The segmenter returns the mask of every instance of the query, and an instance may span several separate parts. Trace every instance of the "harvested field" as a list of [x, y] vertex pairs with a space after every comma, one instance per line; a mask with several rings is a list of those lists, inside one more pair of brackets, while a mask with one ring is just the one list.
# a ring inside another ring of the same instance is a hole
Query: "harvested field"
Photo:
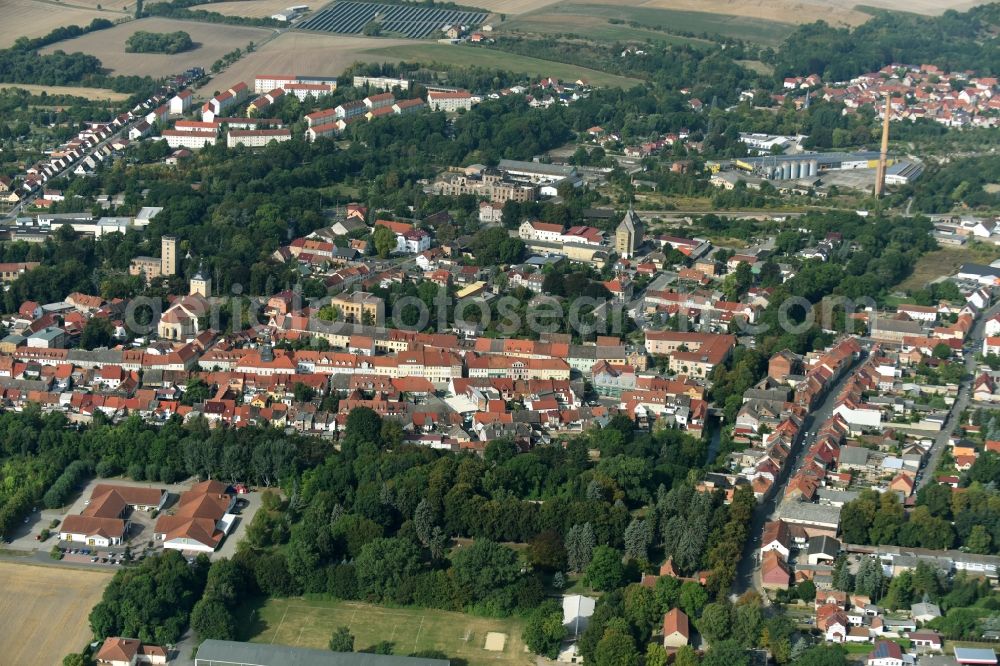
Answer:
[[[302, 75], [335, 76], [342, 74], [346, 67], [356, 62], [384, 62], [401, 59], [391, 55], [396, 47], [417, 43], [410, 40], [400, 39], [386, 39], [290, 31], [283, 33], [254, 52], [244, 57], [212, 79], [201, 91], [210, 91], [226, 88], [240, 81], [245, 81], [252, 87], [255, 74], [288, 73]], [[380, 47], [390, 55], [372, 53], [372, 50]]]
[[[614, 24], [602, 17], [560, 13], [553, 10], [529, 14], [506, 21], [498, 28], [499, 32], [533, 33], [539, 35], [578, 35], [584, 38], [601, 41], [643, 42], [648, 41], [662, 42], [670, 44], [714, 44], [706, 40], [677, 36], [664, 31], [642, 29], [625, 24]], [[575, 7], [570, 7], [565, 11], [572, 11]]]
[[16, 88], [25, 90], [32, 94], [40, 94], [44, 92], [50, 95], [69, 95], [97, 101], [109, 100], [114, 102], [127, 100], [129, 95], [104, 88], [95, 88], [72, 86], [49, 86], [29, 84], [16, 84], [0, 83], [0, 90], [11, 88]]
[[407, 655], [420, 651], [439, 650], [452, 659], [473, 666], [492, 664], [525, 666], [534, 665], [536, 660], [526, 649], [522, 639], [523, 620], [516, 618], [497, 619], [429, 609], [389, 608], [354, 602], [295, 598], [267, 600], [248, 624], [255, 635], [249, 640], [253, 642], [326, 649], [332, 632], [337, 626], [346, 626], [355, 637], [355, 649], [364, 650], [386, 640], [393, 645], [393, 654]]
[[112, 577], [112, 573], [2, 561], [0, 565], [0, 589], [5, 590], [0, 600], [0, 616], [5, 620], [0, 625], [0, 650], [4, 655], [4, 662], [12, 664], [60, 664], [67, 653], [80, 651], [92, 638], [87, 618], [91, 609], [100, 599], [105, 587]]
[[[805, 23], [823, 19], [831, 23], [855, 25], [865, 22], [868, 17], [855, 0], [624, 0], [614, 5], [623, 10], [627, 7], [651, 9], [661, 9], [733, 16], [782, 23]], [[562, 8], [595, 4], [594, 0], [479, 0], [475, 5], [499, 14], [506, 14], [511, 17], [550, 10], [555, 6]], [[980, 0], [866, 0], [861, 4], [881, 8], [935, 15], [949, 9], [964, 10], [979, 4], [985, 4]]]
[[581, 78], [592, 84], [600, 86], [629, 88], [642, 83], [638, 80], [606, 73], [574, 65], [513, 54], [483, 47], [448, 45], [423, 42], [399, 47], [377, 49], [368, 53], [380, 55], [387, 61], [399, 60], [457, 66], [475, 66], [500, 69], [540, 77], [550, 76], [564, 80], [571, 81]]
[[0, 0], [0, 14], [3, 18], [3, 26], [0, 30], [0, 48], [10, 47], [20, 35], [32, 38], [44, 36], [57, 27], [76, 25], [86, 25], [96, 18], [103, 18], [114, 21], [123, 17], [120, 7], [126, 4], [117, 5], [118, 9], [113, 11], [108, 9], [102, 11], [95, 8], [98, 3], [87, 0], [80, 2], [60, 3], [37, 0]]
[[659, 34], [661, 40], [671, 37], [665, 30], [688, 32], [697, 35], [712, 34], [760, 42], [777, 43], [795, 28], [791, 23], [752, 15], [746, 16], [733, 14], [711, 13], [699, 10], [675, 9], [656, 6], [646, 3], [629, 3], [621, 5], [595, 2], [591, 3], [560, 3], [501, 24], [500, 30], [515, 29], [520, 25], [528, 24], [566, 26], [562, 28], [554, 28], [552, 32], [572, 32], [574, 27], [581, 26], [585, 28], [587, 23], [603, 23], [605, 31], [612, 30], [618, 33], [609, 35], [613, 38], [626, 38], [638, 30], [627, 24], [611, 24], [608, 20], [622, 20], [649, 27], [644, 33], [654, 32]]
[[[236, 0], [229, 2], [217, 2], [192, 6], [191, 10], [204, 10], [227, 16], [238, 16], [252, 18], [266, 18], [295, 4], [302, 4], [291, 0]], [[310, 9], [314, 9], [319, 5], [310, 5]]]
[[[213, 24], [153, 17], [131, 22], [69, 40], [58, 42], [43, 49], [43, 53], [49, 53], [60, 49], [68, 52], [79, 51], [98, 57], [112, 73], [122, 75], [147, 75], [157, 77], [179, 72], [194, 66], [201, 66], [208, 69], [216, 59], [237, 48], [244, 48], [250, 42], [261, 43], [273, 33], [270, 29]], [[137, 30], [156, 32], [170, 32], [182, 30], [189, 33], [196, 47], [191, 50], [177, 54], [125, 53], [125, 41]]]

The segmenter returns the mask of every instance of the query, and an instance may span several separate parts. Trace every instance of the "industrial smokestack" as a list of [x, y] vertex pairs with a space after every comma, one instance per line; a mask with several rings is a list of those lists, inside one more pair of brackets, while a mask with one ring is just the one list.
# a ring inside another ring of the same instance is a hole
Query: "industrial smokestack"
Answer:
[[884, 114], [883, 126], [880, 155], [876, 173], [876, 178], [874, 194], [876, 198], [881, 198], [884, 192], [885, 186], [885, 180], [887, 165], [887, 159], [889, 135], [889, 126], [891, 110], [891, 95], [887, 95]]

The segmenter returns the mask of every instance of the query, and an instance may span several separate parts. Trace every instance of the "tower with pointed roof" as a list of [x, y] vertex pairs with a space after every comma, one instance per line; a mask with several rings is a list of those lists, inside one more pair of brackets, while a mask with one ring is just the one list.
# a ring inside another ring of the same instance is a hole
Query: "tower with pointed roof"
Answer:
[[632, 258], [642, 243], [644, 232], [644, 225], [631, 206], [616, 230], [615, 235], [615, 249], [618, 255], [622, 258]]
[[211, 278], [207, 276], [201, 265], [190, 281], [190, 288], [189, 290], [191, 295], [199, 295], [204, 298], [208, 298], [211, 296], [212, 286]]

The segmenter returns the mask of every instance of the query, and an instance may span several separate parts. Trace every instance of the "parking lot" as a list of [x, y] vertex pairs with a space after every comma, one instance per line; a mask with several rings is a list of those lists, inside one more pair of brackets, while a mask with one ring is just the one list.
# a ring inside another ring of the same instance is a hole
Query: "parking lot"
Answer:
[[[157, 520], [151, 513], [135, 510], [129, 514], [129, 529], [124, 544], [110, 548], [95, 547], [80, 543], [59, 542], [59, 525], [67, 515], [80, 514], [89, 504], [94, 487], [99, 484], [164, 489], [168, 491], [168, 498], [160, 514], [168, 514], [177, 503], [180, 494], [190, 488], [197, 480], [191, 479], [175, 484], [140, 482], [122, 479], [92, 479], [68, 506], [57, 509], [42, 509], [39, 505], [12, 534], [4, 535], [3, 548], [35, 553], [39, 559], [48, 558], [52, 547], [57, 546], [64, 550], [62, 563], [109, 568], [120, 566], [125, 547], [129, 547], [134, 559], [139, 559], [147, 552], [157, 552], [162, 548], [154, 539], [153, 529]], [[230, 557], [235, 554], [237, 544], [242, 538], [248, 525], [261, 505], [261, 491], [239, 496], [234, 512], [237, 516], [232, 527], [219, 548], [211, 557]], [[50, 529], [51, 536], [43, 542], [39, 537], [44, 528]], [[197, 552], [183, 552], [186, 557], [195, 557]], [[59, 521], [53, 528], [53, 521]]]

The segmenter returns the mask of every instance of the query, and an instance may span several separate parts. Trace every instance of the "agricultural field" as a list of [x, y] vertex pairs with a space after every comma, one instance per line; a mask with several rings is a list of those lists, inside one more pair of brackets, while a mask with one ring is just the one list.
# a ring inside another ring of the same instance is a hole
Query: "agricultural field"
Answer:
[[50, 95], [70, 95], [93, 101], [106, 101], [117, 102], [127, 100], [130, 95], [103, 88], [95, 88], [76, 86], [55, 86], [15, 83], [17, 84], [0, 83], [0, 90], [11, 88], [23, 89], [32, 94], [37, 95], [43, 93]]
[[[747, 18], [780, 23], [806, 23], [821, 19], [833, 24], [858, 25], [870, 17], [855, 0], [623, 0], [613, 6], [621, 12], [617, 18], [630, 19], [630, 14], [637, 10], [667, 10]], [[474, 5], [511, 18], [527, 14], [550, 13], [558, 8], [563, 13], [589, 15], [587, 5], [600, 4], [599, 0], [478, 0]], [[984, 4], [983, 0], [865, 0], [861, 5], [896, 10], [935, 15], [950, 9], [962, 11], [979, 4]], [[676, 29], [685, 30], [692, 29], [677, 24]]]
[[[251, 42], [260, 43], [273, 34], [270, 29], [205, 23], [154, 17], [134, 21], [72, 39], [58, 42], [41, 50], [45, 54], [59, 49], [69, 52], [79, 51], [97, 57], [111, 73], [121, 75], [162, 76], [183, 71], [194, 66], [209, 68], [215, 60], [237, 48], [242, 48]], [[125, 53], [125, 41], [137, 30], [156, 32], [172, 32], [180, 30], [189, 33], [195, 44], [195, 48], [179, 54]]]
[[0, 625], [0, 650], [4, 655], [4, 662], [12, 664], [60, 664], [66, 654], [79, 651], [93, 638], [88, 623], [89, 610], [99, 601], [112, 574], [108, 572], [76, 569], [1, 561], [0, 566], [0, 589], [5, 590], [0, 600], [0, 616], [5, 619]]
[[673, 44], [711, 44], [706, 40], [683, 37], [665, 32], [632, 27], [631, 25], [610, 23], [607, 18], [563, 13], [553, 10], [523, 15], [504, 22], [496, 30], [500, 33], [515, 33], [545, 35], [577, 35], [591, 40], [628, 42], [633, 41], [652, 41]]
[[[376, 38], [290, 31], [281, 34], [252, 53], [245, 56], [215, 77], [201, 91], [209, 91], [227, 88], [242, 80], [251, 85], [255, 74], [288, 73], [303, 75], [334, 76], [341, 75], [345, 68], [356, 62], [384, 62], [400, 59], [392, 55], [396, 48], [416, 43], [409, 40]], [[375, 54], [370, 51], [382, 47], [389, 55]]]
[[[624, 39], [651, 36], [655, 39], [668, 39], [670, 35], [653, 27], [692, 33], [699, 35], [703, 33], [776, 44], [795, 28], [789, 23], [750, 16], [659, 8], [648, 3], [634, 6], [624, 5], [559, 3], [501, 24], [500, 29], [536, 32], [573, 32], [596, 38]], [[632, 21], [651, 29], [638, 30], [629, 25], [609, 23], [609, 19]]]
[[434, 63], [453, 66], [467, 66], [471, 65], [488, 68], [501, 69], [537, 77], [545, 77], [549, 76], [568, 81], [574, 81], [581, 78], [594, 85], [610, 87], [616, 86], [626, 88], [641, 84], [639, 80], [610, 74], [574, 65], [507, 53], [489, 48], [428, 43], [413, 43], [400, 47], [376, 49], [367, 53], [381, 56], [386, 60], [418, 61], [429, 64]]
[[413, 39], [418, 39], [433, 36], [445, 26], [454, 24], [474, 26], [481, 24], [486, 17], [486, 13], [430, 8], [416, 6], [384, 5], [365, 2], [351, 2], [336, 2], [297, 25], [298, 29], [347, 34], [361, 34], [364, 28], [377, 17], [383, 32], [401, 35]]
[[209, 11], [227, 16], [237, 16], [251, 18], [268, 18], [272, 15], [292, 5], [301, 4], [295, 0], [234, 0], [232, 1], [207, 3], [193, 6], [189, 9]]
[[0, 0], [0, 14], [3, 18], [3, 25], [0, 29], [0, 48], [10, 47], [20, 35], [32, 38], [44, 36], [56, 28], [73, 25], [86, 25], [96, 18], [102, 18], [114, 21], [126, 16], [120, 9], [128, 3], [108, 3], [108, 8], [101, 10], [96, 9], [97, 2], [90, 0], [73, 1], [69, 3], [57, 3], [40, 0]]
[[251, 642], [326, 649], [331, 635], [337, 627], [346, 626], [355, 637], [355, 650], [364, 650], [383, 641], [394, 643], [394, 654], [405, 655], [420, 651], [436, 650], [471, 666], [490, 664], [526, 666], [535, 664], [535, 657], [528, 652], [521, 638], [523, 621], [516, 618], [495, 619], [430, 609], [388, 608], [353, 602], [295, 598], [289, 599], [273, 599], [257, 610], [250, 622], [254, 635]]

